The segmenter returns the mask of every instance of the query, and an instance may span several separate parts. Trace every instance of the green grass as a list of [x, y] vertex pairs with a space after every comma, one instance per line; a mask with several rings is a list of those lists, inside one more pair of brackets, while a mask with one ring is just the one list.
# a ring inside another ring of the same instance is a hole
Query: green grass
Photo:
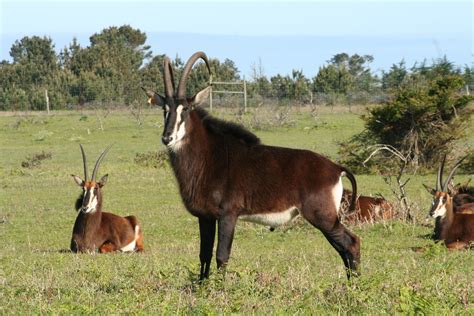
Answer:
[[[103, 131], [93, 113], [55, 113], [51, 116], [0, 116], [0, 314], [141, 313], [147, 314], [166, 313], [192, 314], [211, 313], [291, 313], [306, 314], [333, 313], [474, 314], [474, 255], [468, 251], [448, 253], [442, 245], [435, 245], [427, 236], [433, 228], [396, 221], [352, 228], [362, 239], [362, 276], [348, 283], [339, 257], [319, 232], [299, 218], [294, 224], [270, 232], [264, 227], [238, 222], [231, 259], [226, 273], [217, 272], [213, 263], [210, 279], [200, 286], [197, 282], [199, 242], [197, 219], [188, 214], [181, 203], [175, 180], [169, 166], [158, 169], [148, 168], [134, 163], [135, 154], [161, 149], [162, 115], [160, 111], [146, 111], [141, 129], [127, 112], [114, 112], [104, 120]], [[109, 173], [109, 182], [105, 188], [104, 209], [122, 215], [135, 214], [142, 223], [146, 250], [144, 254], [76, 255], [67, 252], [75, 216], [73, 204], [80, 191], [69, 174], [82, 175], [82, 163], [78, 143], [84, 144], [90, 162], [110, 143], [115, 143], [101, 167], [100, 174]], [[315, 118], [303, 112], [292, 116], [293, 125], [256, 131], [266, 144], [312, 149], [337, 160], [337, 142], [346, 139], [363, 128], [363, 123], [355, 113], [322, 114]], [[421, 222], [430, 204], [430, 197], [420, 183], [434, 184], [435, 175], [413, 176], [408, 186], [409, 198], [418, 206], [416, 216]], [[390, 190], [378, 176], [357, 175], [360, 192], [367, 194], [380, 193], [391, 199]], [[22, 168], [21, 163], [34, 154], [51, 151], [52, 159], [43, 160], [36, 168]], [[425, 253], [415, 253], [410, 247], [429, 246]], [[218, 113], [223, 116], [232, 117], [229, 113]], [[473, 144], [472, 135], [467, 142]]]

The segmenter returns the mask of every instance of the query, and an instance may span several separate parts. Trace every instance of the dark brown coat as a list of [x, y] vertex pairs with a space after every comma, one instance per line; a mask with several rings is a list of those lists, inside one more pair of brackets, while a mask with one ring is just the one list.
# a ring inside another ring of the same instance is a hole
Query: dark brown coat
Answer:
[[236, 222], [240, 218], [274, 227], [288, 221], [299, 213], [314, 226], [320, 230], [342, 258], [348, 274], [357, 273], [360, 260], [360, 242], [358, 237], [348, 230], [339, 222], [338, 213], [342, 192], [342, 184], [341, 177], [345, 175], [351, 182], [353, 191], [356, 192], [356, 182], [354, 176], [345, 168], [316, 153], [310, 151], [262, 145], [257, 137], [239, 125], [214, 118], [205, 111], [196, 107], [205, 99], [209, 92], [209, 87], [202, 90], [192, 97], [185, 97], [186, 81], [195, 62], [199, 59], [203, 59], [210, 72], [210, 68], [206, 55], [202, 52], [197, 52], [187, 61], [175, 95], [171, 61], [165, 57], [164, 62], [164, 78], [165, 96], [148, 91], [149, 102], [161, 106], [164, 111], [164, 128], [161, 141], [167, 145], [172, 167], [177, 180], [183, 202], [189, 212], [199, 218], [200, 238], [200, 256], [201, 264], [200, 279], [208, 277], [217, 225], [217, 267], [224, 267], [227, 263], [230, 255]]

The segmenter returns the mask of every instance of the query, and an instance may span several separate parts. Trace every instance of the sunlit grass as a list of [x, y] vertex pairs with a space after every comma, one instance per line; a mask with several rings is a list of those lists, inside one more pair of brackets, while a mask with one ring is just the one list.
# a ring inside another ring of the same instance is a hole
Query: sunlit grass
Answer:
[[[299, 218], [294, 224], [271, 232], [266, 228], [243, 222], [238, 223], [230, 262], [226, 273], [218, 273], [213, 265], [210, 279], [201, 285], [197, 283], [199, 242], [197, 220], [186, 212], [182, 205], [172, 171], [165, 165], [158, 169], [144, 167], [134, 162], [135, 154], [164, 149], [160, 142], [162, 114], [154, 110], [145, 112], [143, 127], [139, 128], [131, 115], [126, 112], [113, 113], [106, 118], [101, 131], [94, 113], [57, 113], [50, 116], [0, 117], [0, 287], [0, 314], [139, 313], [271, 313], [379, 313], [474, 314], [474, 255], [468, 251], [448, 253], [442, 245], [435, 245], [428, 237], [433, 228], [396, 221], [350, 228], [362, 238], [362, 276], [348, 283], [339, 257], [319, 232]], [[102, 164], [100, 174], [109, 173], [109, 181], [105, 189], [105, 209], [121, 215], [135, 214], [142, 223], [146, 250], [143, 254], [75, 255], [67, 252], [75, 215], [73, 204], [80, 191], [70, 177], [71, 173], [82, 175], [82, 163], [78, 143], [83, 143], [91, 161], [111, 142], [114, 146]], [[292, 114], [293, 125], [255, 131], [268, 144], [312, 149], [337, 160], [337, 142], [346, 139], [363, 128], [363, 123], [355, 113], [324, 113], [313, 118], [306, 112]], [[431, 199], [420, 183], [434, 183], [434, 175], [413, 176], [408, 186], [409, 197], [417, 206], [417, 220], [422, 221]], [[380, 193], [393, 200], [392, 192], [379, 177], [372, 175], [358, 175], [359, 190], [365, 194]], [[22, 168], [21, 164], [26, 158], [45, 151], [53, 156], [34, 168]], [[427, 246], [425, 253], [415, 253], [411, 247]], [[231, 114], [218, 112], [217, 115], [233, 118]]]

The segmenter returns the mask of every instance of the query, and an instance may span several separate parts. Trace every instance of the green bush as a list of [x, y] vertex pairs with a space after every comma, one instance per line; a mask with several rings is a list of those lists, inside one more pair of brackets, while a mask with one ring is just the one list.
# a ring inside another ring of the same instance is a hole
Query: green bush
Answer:
[[357, 172], [364, 172], [385, 169], [391, 170], [396, 163], [388, 152], [380, 151], [378, 155], [365, 164], [363, 164], [373, 150], [373, 145], [381, 144], [390, 145], [409, 159], [411, 168], [415, 170], [422, 166], [429, 168], [437, 167], [442, 156], [452, 153], [455, 149], [454, 143], [465, 136], [465, 131], [473, 109], [469, 105], [473, 97], [459, 93], [464, 86], [464, 79], [453, 66], [447, 70], [444, 59], [429, 68], [415, 69], [411, 74], [407, 75], [399, 88], [394, 90], [391, 98], [386, 104], [369, 109], [369, 115], [362, 117], [365, 121], [365, 130], [340, 145], [341, 162]]

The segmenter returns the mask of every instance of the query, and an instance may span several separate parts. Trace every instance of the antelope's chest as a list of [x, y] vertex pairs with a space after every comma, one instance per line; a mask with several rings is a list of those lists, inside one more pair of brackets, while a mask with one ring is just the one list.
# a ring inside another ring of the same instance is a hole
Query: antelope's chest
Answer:
[[299, 214], [299, 210], [295, 207], [292, 207], [285, 210], [277, 212], [265, 213], [246, 215], [242, 215], [238, 218], [244, 221], [252, 222], [258, 224], [272, 227], [276, 227], [280, 226], [289, 222]]

